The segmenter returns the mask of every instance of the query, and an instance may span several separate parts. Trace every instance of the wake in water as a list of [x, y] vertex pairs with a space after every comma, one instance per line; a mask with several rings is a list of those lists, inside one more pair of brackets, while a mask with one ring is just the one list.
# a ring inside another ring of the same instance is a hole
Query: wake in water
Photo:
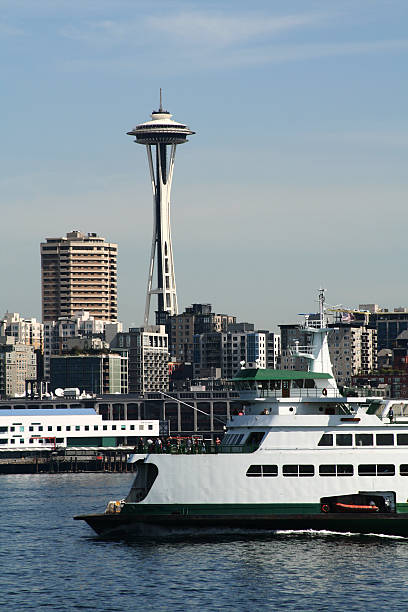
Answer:
[[90, 539], [105, 540], [142, 541], [164, 540], [183, 541], [222, 539], [226, 540], [237, 539], [273, 539], [286, 537], [337, 538], [375, 538], [395, 540], [408, 540], [405, 536], [371, 533], [345, 532], [326, 530], [303, 529], [297, 530], [278, 530], [212, 527], [196, 529], [167, 527], [156, 525], [144, 525], [138, 524], [128, 533], [113, 531], [103, 536], [95, 536]]

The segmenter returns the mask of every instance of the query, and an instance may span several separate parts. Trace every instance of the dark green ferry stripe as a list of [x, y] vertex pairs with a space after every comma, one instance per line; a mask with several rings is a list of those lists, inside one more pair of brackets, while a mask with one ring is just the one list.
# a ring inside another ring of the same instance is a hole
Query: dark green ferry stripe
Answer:
[[[231, 516], [239, 515], [242, 516], [262, 516], [278, 514], [280, 515], [289, 514], [317, 514], [321, 512], [321, 508], [320, 503], [290, 503], [282, 504], [278, 503], [270, 504], [155, 504], [127, 503], [123, 508], [121, 514], [142, 515], [150, 515], [154, 516], [167, 515], [212, 516], [218, 515]], [[403, 514], [408, 513], [408, 503], [397, 503], [397, 512]]]
[[177, 514], [195, 516], [230, 515], [245, 515], [260, 516], [274, 514], [307, 514], [320, 513], [320, 503], [284, 504], [176, 504], [154, 504], [128, 503], [122, 508], [122, 513], [137, 515], [145, 514], [154, 515], [162, 515]]

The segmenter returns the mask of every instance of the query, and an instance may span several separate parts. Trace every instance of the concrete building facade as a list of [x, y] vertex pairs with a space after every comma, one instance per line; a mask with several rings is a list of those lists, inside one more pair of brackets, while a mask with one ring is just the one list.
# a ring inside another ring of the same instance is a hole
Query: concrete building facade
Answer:
[[14, 337], [2, 337], [0, 340], [0, 398], [10, 398], [20, 396], [25, 396], [25, 388], [26, 380], [35, 380], [37, 375], [36, 371], [37, 363], [35, 351], [33, 346], [24, 344], [20, 342], [16, 342]]
[[129, 379], [129, 393], [143, 393], [155, 391], [168, 391], [169, 387], [169, 362], [168, 337], [164, 325], [153, 325], [149, 326], [129, 329], [129, 342], [126, 341], [125, 334], [121, 334], [124, 339], [124, 345], [128, 344], [128, 351], [129, 359], [128, 363]]
[[43, 321], [55, 321], [60, 317], [72, 317], [78, 310], [87, 310], [96, 318], [108, 321], [117, 321], [117, 244], [106, 242], [104, 238], [94, 233], [84, 234], [78, 231], [67, 232], [66, 237], [54, 238], [47, 238], [45, 243], [41, 244], [42, 306], [42, 313]]
[[36, 318], [24, 318], [18, 313], [12, 313], [6, 312], [1, 321], [0, 322], [0, 336], [14, 337], [17, 342], [32, 346], [33, 346], [35, 350], [43, 350], [44, 326], [42, 323], [37, 321]]

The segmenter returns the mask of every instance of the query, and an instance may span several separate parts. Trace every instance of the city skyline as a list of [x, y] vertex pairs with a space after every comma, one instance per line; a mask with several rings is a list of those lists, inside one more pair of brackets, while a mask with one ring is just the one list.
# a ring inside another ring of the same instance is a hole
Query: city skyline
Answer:
[[100, 234], [119, 245], [118, 278], [119, 318], [127, 325], [142, 324], [151, 236], [151, 193], [143, 155], [137, 163], [126, 133], [130, 125], [156, 105], [158, 87], [163, 87], [166, 107], [198, 132], [187, 148], [180, 149], [174, 187], [173, 243], [180, 311], [193, 302], [211, 302], [217, 312], [232, 312], [241, 320], [253, 320], [258, 328], [272, 329], [276, 324], [296, 321], [298, 312], [314, 309], [315, 289], [326, 286], [328, 302], [351, 306], [373, 302], [389, 308], [408, 305], [403, 269], [408, 253], [404, 234], [408, 132], [406, 108], [407, 86], [405, 77], [408, 42], [404, 29], [408, 10], [404, 1], [373, 1], [369, 7], [353, 2], [300, 2], [258, 2], [249, 10], [243, 2], [208, 4], [181, 1], [154, 3], [103, 0], [99, 3], [39, 0], [34, 6], [25, 0], [6, 2], [0, 27], [1, 67], [6, 88], [0, 104], [4, 121], [1, 176], [3, 232], [2, 283], [0, 309], [40, 318], [41, 289], [39, 244], [48, 236], [60, 236], [73, 229]]

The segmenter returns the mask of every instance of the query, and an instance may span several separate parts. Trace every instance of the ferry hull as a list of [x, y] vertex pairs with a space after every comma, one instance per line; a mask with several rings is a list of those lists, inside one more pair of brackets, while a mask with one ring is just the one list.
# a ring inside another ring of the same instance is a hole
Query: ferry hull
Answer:
[[199, 516], [166, 514], [159, 515], [141, 514], [133, 515], [127, 512], [115, 514], [97, 514], [76, 516], [74, 520], [84, 520], [99, 535], [109, 537], [124, 537], [134, 535], [152, 535], [156, 532], [162, 536], [164, 530], [171, 532], [183, 532], [187, 530], [197, 536], [209, 529], [214, 529], [227, 533], [232, 530], [240, 529], [252, 531], [268, 531], [272, 533], [281, 530], [323, 530], [343, 533], [382, 534], [408, 537], [408, 514], [350, 513], [304, 514], [275, 514], [259, 516], [239, 514], [235, 515], [203, 515]]

